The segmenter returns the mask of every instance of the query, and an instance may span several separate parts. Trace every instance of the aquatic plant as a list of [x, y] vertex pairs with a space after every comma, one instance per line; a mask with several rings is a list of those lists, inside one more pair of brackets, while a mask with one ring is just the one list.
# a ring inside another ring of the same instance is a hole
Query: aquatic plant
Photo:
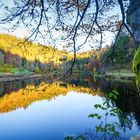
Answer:
[[64, 139], [67, 140], [86, 140], [86, 138], [85, 137], [80, 135], [80, 136], [74, 138], [73, 136], [68, 136]]
[[[102, 139], [106, 140], [110, 139], [111, 140], [120, 140], [121, 138], [120, 131], [119, 133], [118, 128], [122, 128], [125, 132], [127, 128], [131, 130], [132, 126], [132, 120], [131, 116], [127, 115], [128, 114], [123, 113], [123, 111], [115, 105], [115, 102], [118, 100], [119, 94], [116, 90], [113, 90], [112, 92], [106, 95], [106, 97], [105, 101], [101, 104], [96, 104], [94, 105], [95, 109], [99, 109], [105, 112], [104, 114], [95, 113], [88, 116], [91, 118], [98, 119], [100, 121], [99, 125], [95, 126], [96, 133], [99, 134], [97, 138], [102, 140]], [[107, 119], [112, 117], [117, 117], [119, 121], [111, 122]]]
[[95, 118], [102, 121], [100, 123], [97, 127], [96, 125], [95, 128], [96, 132], [100, 134], [99, 137], [99, 139], [102, 139], [107, 140], [108, 138], [111, 139], [119, 139], [120, 137], [120, 133], [115, 129], [119, 126], [118, 122], [113, 123], [111, 122], [107, 122], [107, 118], [111, 116], [112, 116], [116, 117], [118, 113], [119, 114], [122, 113], [120, 109], [116, 107], [113, 106], [110, 101], [112, 100], [110, 99], [117, 100], [118, 95], [119, 95], [117, 91], [113, 90], [111, 93], [107, 94], [107, 96], [104, 102], [102, 103], [104, 104], [96, 104], [94, 105], [95, 109], [100, 109], [106, 112], [105, 113], [104, 115], [97, 114], [99, 113], [90, 114], [88, 117], [91, 118]]

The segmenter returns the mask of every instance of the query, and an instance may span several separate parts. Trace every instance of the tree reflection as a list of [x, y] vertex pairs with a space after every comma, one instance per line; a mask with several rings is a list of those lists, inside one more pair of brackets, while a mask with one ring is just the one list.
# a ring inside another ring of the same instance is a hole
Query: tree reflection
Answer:
[[[109, 81], [105, 79], [96, 79], [91, 78], [85, 79], [68, 79], [67, 81], [59, 82], [52, 84], [45, 83], [45, 79], [40, 79], [36, 80], [34, 79], [30, 80], [13, 82], [1, 83], [0, 87], [1, 91], [0, 104], [0, 113], [3, 113], [18, 109], [19, 108], [26, 108], [34, 102], [42, 100], [51, 100], [61, 95], [65, 96], [70, 91], [75, 91], [79, 93], [82, 93], [94, 95], [98, 95], [104, 99], [104, 104], [95, 104], [95, 110], [101, 109], [104, 113], [98, 114], [94, 112], [88, 116], [94, 119], [100, 121], [99, 125], [95, 127], [95, 131], [92, 130], [87, 132], [81, 136], [80, 137], [76, 136], [74, 138], [75, 140], [79, 138], [84, 138], [99, 140], [99, 136], [102, 140], [103, 138], [120, 139], [120, 130], [125, 132], [132, 129], [133, 121], [136, 120], [138, 126], [140, 126], [140, 97], [133, 82], [125, 83]], [[117, 121], [110, 121], [110, 118], [118, 118]], [[67, 137], [70, 139], [71, 137]]]
[[[94, 105], [95, 109], [94, 111], [99, 109], [105, 112], [100, 114], [98, 113], [94, 113], [89, 115], [89, 117], [93, 119], [94, 121], [98, 120], [100, 121], [99, 125], [95, 126], [95, 131], [91, 130], [90, 133], [87, 133], [83, 134], [84, 138], [87, 138], [87, 140], [93, 139], [96, 140], [102, 139], [107, 140], [112, 140], [119, 139], [117, 140], [123, 139], [120, 132], [127, 132], [128, 130], [132, 130], [132, 128], [134, 120], [136, 120], [138, 125], [140, 126], [140, 112], [139, 114], [140, 110], [139, 108], [140, 104], [140, 97], [138, 93], [137, 89], [135, 85], [132, 81], [124, 83], [119, 82], [115, 81], [106, 81], [108, 80], [102, 78], [100, 79], [96, 79], [96, 82], [93, 78], [89, 77], [88, 80], [89, 84], [92, 89], [92, 90], [96, 91], [99, 89], [101, 90], [104, 96], [103, 96], [105, 100], [103, 104], [98, 104]], [[115, 121], [111, 122], [109, 118], [119, 118]], [[77, 137], [73, 137], [73, 139], [71, 140], [76, 140]]]
[[[55, 98], [60, 95], [64, 95], [63, 96], [67, 95], [67, 93], [71, 91], [75, 91], [79, 93], [79, 94], [82, 93], [89, 94], [93, 95], [93, 96], [98, 94], [98, 92], [101, 93], [101, 91], [94, 91], [89, 87], [77, 86], [74, 84], [69, 84], [61, 82], [57, 82], [57, 83], [50, 84], [43, 82], [38, 85], [33, 84], [33, 82], [32, 80], [30, 84], [27, 84], [30, 81], [26, 81], [27, 83], [24, 83], [24, 87], [20, 89], [12, 91], [12, 92], [8, 94], [4, 94], [0, 99], [0, 113], [3, 113], [18, 109], [19, 108], [23, 108], [25, 109], [34, 102], [46, 99], [47, 100], [51, 100]], [[9, 90], [11, 89], [10, 87]]]

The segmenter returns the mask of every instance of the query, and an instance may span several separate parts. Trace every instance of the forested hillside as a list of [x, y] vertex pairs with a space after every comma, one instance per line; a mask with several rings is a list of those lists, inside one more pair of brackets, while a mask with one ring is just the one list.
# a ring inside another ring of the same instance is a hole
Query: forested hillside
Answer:
[[[56, 49], [50, 46], [44, 46], [32, 43], [15, 37], [7, 34], [0, 34], [0, 71], [5, 72], [14, 72], [13, 68], [17, 68], [22, 70], [25, 69], [31, 72], [40, 73], [44, 73], [49, 72], [54, 70], [58, 70], [61, 73], [66, 72], [68, 68], [69, 67], [73, 57], [73, 54], [69, 53], [68, 52]], [[107, 46], [99, 51], [97, 51], [94, 49], [84, 52], [77, 52], [76, 62], [74, 67], [73, 68], [73, 72], [85, 73], [86, 72], [99, 72], [103, 73], [106, 71], [111, 70], [115, 68], [115, 70], [120, 69], [127, 69], [131, 71], [132, 71], [132, 64], [134, 56], [136, 49], [135, 49], [133, 40], [126, 35], [124, 35], [119, 37], [113, 51], [113, 47], [111, 46]]]
[[0, 64], [4, 67], [6, 63], [6, 65], [5, 69], [7, 66], [24, 68], [30, 71], [38, 72], [41, 71], [45, 72], [51, 69], [52, 68], [54, 68], [61, 64], [63, 59], [65, 58], [69, 59], [68, 57], [68, 53], [64, 51], [61, 51], [50, 46], [44, 46], [35, 44], [31, 42], [25, 42], [25, 40], [20, 39], [10, 35], [4, 34], [0, 34]]

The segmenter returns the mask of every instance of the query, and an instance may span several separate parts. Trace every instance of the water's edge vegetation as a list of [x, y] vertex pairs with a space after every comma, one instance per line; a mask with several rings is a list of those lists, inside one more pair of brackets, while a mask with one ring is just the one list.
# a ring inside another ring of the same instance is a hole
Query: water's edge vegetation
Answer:
[[133, 61], [133, 69], [136, 74], [136, 84], [139, 89], [140, 89], [140, 48], [139, 48], [136, 53]]
[[[67, 71], [70, 66], [73, 59], [73, 55], [63, 50], [54, 49], [53, 47], [49, 46], [45, 46], [39, 45], [29, 42], [24, 43], [24, 39], [22, 40], [13, 36], [5, 34], [0, 34], [0, 81], [8, 81], [8, 76], [10, 81], [13, 80], [24, 79], [24, 77], [36, 77], [35, 74], [43, 75], [47, 76], [48, 75], [52, 77], [57, 75], [58, 76], [63, 75]], [[108, 47], [103, 48], [99, 51], [93, 50], [85, 52], [77, 53], [77, 59], [74, 67], [73, 68], [73, 73], [77, 73], [91, 75], [102, 76], [107, 77], [111, 77], [123, 80], [135, 79], [135, 75], [134, 72], [136, 72], [137, 78], [137, 86], [139, 82], [138, 77], [139, 56], [138, 53], [135, 54], [134, 44], [131, 38], [127, 36], [121, 36], [117, 41], [113, 58], [108, 57], [112, 51], [112, 47], [106, 46]], [[134, 56], [135, 55], [135, 58], [133, 62]], [[131, 67], [133, 63], [133, 68]]]
[[[103, 105], [97, 104], [95, 104], [95, 110], [94, 108], [92, 113], [90, 111], [89, 117], [95, 120], [97, 119], [104, 120], [103, 114], [98, 114], [93, 112], [98, 108], [103, 109], [103, 111], [109, 111], [107, 110], [109, 109], [105, 110], [105, 105], [109, 106], [109, 105], [113, 107], [107, 116], [109, 117], [109, 115], [119, 116], [119, 125], [122, 125], [122, 129], [131, 129], [132, 127], [132, 120], [135, 118], [137, 121], [138, 125], [140, 125], [139, 114], [139, 104], [140, 98], [136, 89], [135, 83], [132, 80], [131, 83], [114, 82], [109, 80], [108, 82], [106, 78], [97, 78], [89, 76], [90, 77], [85, 78], [85, 79], [74, 76], [67, 80], [51, 84], [48, 84], [44, 78], [39, 79], [41, 78], [27, 80], [23, 80], [12, 82], [4, 82], [0, 84], [1, 89], [0, 92], [1, 97], [0, 98], [0, 114], [9, 113], [12, 111], [17, 111], [20, 109], [25, 109], [25, 110], [29, 108], [33, 105], [34, 102], [40, 102], [44, 100], [49, 101], [55, 101], [59, 97], [67, 96], [72, 91], [73, 91], [80, 95], [87, 94], [91, 95], [91, 97], [89, 98], [96, 97], [101, 97], [104, 101]], [[117, 126], [114, 127], [114, 125], [108, 122], [104, 127], [104, 125], [100, 126], [96, 126], [97, 132], [105, 134], [107, 132], [106, 131], [111, 133], [109, 134], [112, 134], [117, 137], [119, 137]], [[107, 129], [109, 129], [113, 130], [112, 132], [107, 130]], [[133, 118], [132, 115], [132, 111], [133, 113]]]
[[[103, 117], [104, 114], [99, 114], [92, 112], [88, 116], [93, 119], [98, 119], [104, 122], [104, 117], [109, 117], [116, 116], [120, 121], [118, 125], [125, 129], [131, 129], [133, 124], [132, 120], [136, 120], [138, 126], [140, 125], [139, 114], [139, 104], [140, 99], [135, 83], [135, 79], [137, 82], [137, 86], [139, 86], [139, 53], [140, 48], [136, 53], [132, 39], [127, 36], [120, 36], [116, 44], [115, 51], [113, 57], [108, 57], [112, 52], [112, 47], [110, 46], [103, 48], [99, 51], [94, 50], [83, 52], [77, 53], [77, 59], [72, 71], [72, 75], [66, 78], [50, 84], [50, 82], [65, 74], [70, 66], [73, 59], [73, 55], [63, 50], [54, 49], [53, 47], [49, 46], [44, 46], [30, 42], [22, 43], [25, 41], [12, 36], [4, 34], [0, 34], [0, 103], [0, 113], [3, 114], [18, 110], [19, 109], [28, 109], [35, 102], [41, 102], [42, 100], [51, 101], [55, 100], [60, 96], [65, 96], [72, 91], [78, 94], [89, 94], [95, 97], [95, 95], [105, 100], [102, 105], [100, 104], [95, 104], [95, 110], [99, 108], [104, 111], [106, 111], [106, 115]], [[117, 126], [112, 123], [107, 123], [104, 125], [98, 125], [94, 128], [97, 132], [105, 134], [108, 133], [112, 135], [114, 139], [119, 138], [119, 134], [118, 129], [116, 129]], [[72, 140], [76, 139], [68, 136], [67, 138]], [[81, 134], [78, 138], [84, 139]], [[108, 111], [108, 107], [112, 107], [112, 109]]]

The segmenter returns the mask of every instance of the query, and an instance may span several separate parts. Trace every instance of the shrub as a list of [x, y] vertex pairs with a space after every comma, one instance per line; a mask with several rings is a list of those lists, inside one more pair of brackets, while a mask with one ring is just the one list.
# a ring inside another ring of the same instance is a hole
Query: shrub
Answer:
[[42, 71], [38, 68], [40, 67], [36, 67], [34, 70], [35, 73], [38, 74], [42, 74]]
[[12, 71], [13, 66], [9, 64], [1, 64], [0, 67], [0, 72], [7, 72], [5, 73], [9, 72], [13, 72]]
[[133, 69], [136, 74], [136, 83], [138, 88], [140, 89], [140, 46], [136, 53], [134, 57], [133, 64]]

